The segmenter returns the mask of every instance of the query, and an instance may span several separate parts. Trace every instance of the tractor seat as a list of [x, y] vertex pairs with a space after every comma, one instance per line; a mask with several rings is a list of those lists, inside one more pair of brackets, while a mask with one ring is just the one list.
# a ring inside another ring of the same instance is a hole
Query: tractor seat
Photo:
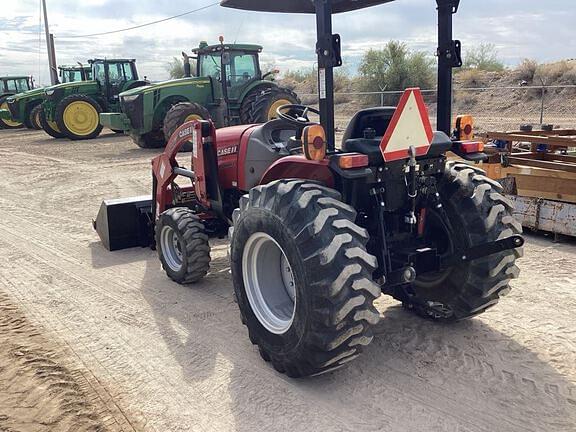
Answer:
[[[342, 147], [342, 151], [362, 153], [368, 156], [370, 165], [378, 165], [383, 163], [383, 157], [380, 148], [380, 144], [393, 115], [395, 111], [395, 107], [383, 107], [379, 108], [372, 108], [359, 111], [352, 119], [344, 135]], [[452, 142], [448, 136], [442, 132], [434, 132], [430, 150], [426, 157], [441, 155], [452, 148]]]

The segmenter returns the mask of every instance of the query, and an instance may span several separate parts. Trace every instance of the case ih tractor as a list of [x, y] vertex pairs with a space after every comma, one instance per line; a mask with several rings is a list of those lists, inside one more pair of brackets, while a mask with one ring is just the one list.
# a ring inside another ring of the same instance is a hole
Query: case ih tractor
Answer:
[[[41, 112], [45, 94], [45, 88], [38, 88], [11, 96], [6, 99], [8, 111], [0, 111], [0, 119], [5, 119], [24, 124], [29, 129], [42, 129], [40, 122]], [[85, 66], [80, 65], [76, 66], [59, 66], [60, 83], [66, 83], [82, 81], [86, 81], [91, 79], [91, 68]]]
[[[153, 189], [152, 198], [105, 201], [94, 224], [105, 245], [111, 250], [140, 245], [153, 245], [168, 276], [178, 283], [196, 283], [208, 273], [210, 261], [209, 235], [222, 236], [229, 229], [231, 273], [237, 302], [251, 342], [257, 345], [262, 358], [277, 370], [295, 378], [336, 370], [357, 357], [373, 338], [372, 329], [380, 317], [372, 302], [382, 294], [390, 295], [410, 310], [427, 319], [452, 322], [479, 315], [497, 303], [510, 289], [510, 281], [520, 273], [515, 264], [524, 242], [520, 225], [512, 216], [512, 205], [501, 193], [501, 187], [472, 164], [447, 161], [448, 150], [474, 162], [485, 157], [478, 142], [451, 139], [451, 70], [460, 64], [460, 43], [452, 40], [452, 16], [458, 10], [459, 0], [437, 0], [439, 21], [439, 132], [433, 132], [419, 89], [407, 89], [396, 109], [376, 108], [360, 111], [351, 119], [340, 149], [336, 149], [334, 135], [333, 68], [340, 65], [340, 36], [331, 34], [331, 15], [383, 3], [392, 0], [335, 0], [301, 1], [224, 0], [222, 6], [276, 12], [317, 13], [320, 111], [295, 104], [278, 108], [279, 118], [261, 125], [241, 126], [216, 130], [211, 121], [194, 121], [184, 124], [172, 136], [163, 154], [153, 159]], [[190, 168], [178, 165], [175, 154], [190, 140], [193, 146]], [[320, 123], [310, 121], [310, 113], [319, 113]]]
[[[103, 128], [99, 121], [99, 113], [104, 112], [116, 112], [120, 110], [119, 94], [124, 91], [149, 84], [139, 79], [135, 59], [96, 59], [90, 60], [91, 70], [91, 80], [80, 82], [65, 83], [46, 88], [44, 92], [45, 98], [40, 118], [41, 125], [45, 132], [55, 138], [62, 138], [66, 137], [73, 140], [93, 139], [99, 135]], [[114, 132], [122, 132], [120, 129]]]
[[[190, 57], [183, 53], [186, 78], [164, 82], [126, 92], [121, 95], [122, 113], [111, 114], [107, 113], [101, 115], [101, 123], [112, 129], [122, 129], [129, 134], [137, 145], [143, 148], [151, 148], [164, 147], [174, 131], [185, 122], [194, 119], [212, 120], [217, 127], [245, 124], [262, 123], [275, 117], [278, 106], [300, 102], [297, 97], [290, 89], [281, 88], [268, 78], [273, 72], [262, 74], [258, 57], [262, 50], [262, 46], [241, 44], [224, 44], [221, 37], [221, 44], [210, 46], [204, 41], [194, 51], [195, 57]], [[191, 77], [190, 58], [196, 59], [196, 77]]]
[[15, 94], [25, 92], [33, 89], [34, 88], [32, 80], [30, 76], [8, 76], [4, 77], [0, 77], [0, 129], [15, 129], [23, 127], [22, 123], [11, 119], [8, 112], [8, 107], [7, 98]]

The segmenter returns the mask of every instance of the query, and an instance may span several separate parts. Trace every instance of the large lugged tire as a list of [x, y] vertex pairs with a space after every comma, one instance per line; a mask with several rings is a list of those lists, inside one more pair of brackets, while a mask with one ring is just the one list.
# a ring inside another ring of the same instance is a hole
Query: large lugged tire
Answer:
[[198, 282], [208, 273], [211, 259], [210, 254], [209, 238], [205, 231], [205, 228], [199, 217], [187, 208], [172, 208], [162, 213], [156, 225], [156, 245], [158, 254], [163, 267], [169, 277], [176, 282], [182, 284], [188, 284]]
[[41, 109], [40, 114], [40, 124], [43, 130], [49, 135], [54, 138], [58, 139], [65, 138], [65, 135], [61, 132], [56, 123], [47, 119], [45, 113], [43, 109]]
[[165, 142], [162, 133], [159, 131], [154, 131], [141, 135], [130, 135], [136, 145], [141, 148], [146, 149], [150, 149], [161, 148], [165, 146]]
[[279, 106], [290, 104], [299, 104], [300, 100], [294, 92], [288, 89], [274, 86], [255, 89], [249, 93], [242, 102], [240, 116], [243, 124], [251, 124], [264, 123], [273, 119], [277, 118], [276, 110]]
[[43, 105], [39, 104], [34, 107], [30, 111], [28, 118], [28, 123], [27, 127], [30, 129], [37, 130], [41, 130], [42, 128], [41, 122], [40, 119], [42, 108], [42, 106]]
[[[500, 193], [502, 189], [498, 183], [486, 177], [483, 170], [461, 163], [449, 162], [438, 189], [448, 220], [446, 225], [437, 217], [435, 222], [431, 219], [431, 231], [441, 244], [454, 246], [446, 247], [444, 252], [451, 253], [454, 248], [463, 249], [520, 234], [522, 230], [521, 224], [512, 217], [513, 204]], [[458, 265], [441, 274], [423, 275], [419, 277], [413, 287], [415, 298], [403, 298], [405, 306], [424, 316], [444, 321], [456, 321], [479, 315], [497, 303], [500, 296], [506, 295], [510, 290], [510, 281], [519, 276], [519, 269], [515, 264], [516, 259], [522, 257], [522, 248], [501, 252]], [[429, 213], [429, 218], [434, 218], [434, 213]], [[444, 240], [439, 235], [445, 235]]]
[[[0, 118], [0, 129], [18, 129], [23, 127], [25, 126], [21, 123], [16, 121], [10, 120], [5, 120]], [[7, 97], [4, 97], [0, 98], [0, 109], [3, 109], [8, 110], [8, 105], [6, 101]]]
[[193, 120], [210, 120], [210, 115], [207, 109], [197, 103], [189, 102], [181, 102], [174, 105], [167, 113], [164, 119], [163, 126], [164, 137], [167, 143], [174, 132], [186, 122]]
[[90, 96], [79, 94], [75, 94], [67, 97], [57, 104], [55, 119], [59, 129], [64, 133], [66, 137], [72, 140], [84, 140], [96, 138], [101, 132], [103, 128], [99, 121], [99, 115], [102, 111], [100, 104]]
[[376, 258], [365, 251], [369, 233], [355, 224], [356, 213], [353, 208], [343, 203], [338, 192], [318, 184], [299, 180], [279, 180], [264, 186], [258, 186], [241, 198], [240, 207], [234, 213], [234, 227], [231, 231], [231, 267], [235, 293], [243, 323], [247, 326], [251, 343], [258, 345], [262, 358], [272, 363], [275, 369], [292, 377], [300, 377], [324, 373], [341, 367], [358, 356], [362, 348], [373, 340], [371, 327], [379, 321], [379, 315], [372, 302], [380, 295], [380, 288], [371, 278], [377, 264]]

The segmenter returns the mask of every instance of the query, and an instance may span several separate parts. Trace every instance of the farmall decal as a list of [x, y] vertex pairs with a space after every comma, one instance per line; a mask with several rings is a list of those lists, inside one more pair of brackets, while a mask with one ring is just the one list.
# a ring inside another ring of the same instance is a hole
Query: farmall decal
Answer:
[[235, 154], [238, 152], [238, 145], [234, 145], [228, 147], [222, 148], [217, 151], [217, 155], [218, 157], [223, 156]]

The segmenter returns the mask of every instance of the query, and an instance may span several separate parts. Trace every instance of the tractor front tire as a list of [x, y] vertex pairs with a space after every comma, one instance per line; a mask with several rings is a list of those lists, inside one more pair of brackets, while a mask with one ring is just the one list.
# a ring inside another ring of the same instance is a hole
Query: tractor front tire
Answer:
[[163, 268], [171, 279], [180, 284], [189, 284], [198, 282], [208, 273], [211, 259], [210, 254], [209, 238], [202, 222], [199, 217], [187, 208], [176, 207], [168, 210], [161, 214], [157, 223], [155, 235], [158, 254]]
[[[16, 121], [0, 119], [0, 129], [19, 129], [24, 127], [24, 125], [23, 124]], [[0, 98], [0, 109], [4, 109], [8, 110], [8, 105], [6, 101], [7, 97], [4, 97]]]
[[258, 88], [249, 93], [242, 102], [240, 116], [243, 124], [254, 124], [263, 123], [277, 118], [277, 110], [280, 106], [290, 104], [300, 104], [300, 100], [294, 92], [288, 89], [274, 86], [263, 88]]
[[[197, 103], [189, 102], [181, 102], [176, 104], [169, 110], [164, 119], [163, 130], [166, 144], [168, 142], [175, 131], [186, 122], [194, 120], [210, 120], [210, 115], [207, 109]], [[193, 146], [186, 144], [182, 147], [181, 151], [191, 151]]]
[[298, 180], [279, 180], [266, 185], [256, 187], [240, 199], [240, 207], [233, 214], [234, 226], [230, 231], [231, 243], [230, 255], [233, 284], [243, 323], [247, 326], [251, 342], [259, 347], [260, 356], [278, 371], [292, 377], [301, 377], [320, 374], [340, 368], [358, 356], [364, 346], [373, 340], [371, 329], [379, 320], [379, 315], [372, 302], [380, 295], [380, 288], [371, 278], [377, 264], [376, 258], [366, 252], [366, 245], [369, 239], [367, 231], [355, 224], [356, 214], [354, 209], [342, 202], [339, 192], [316, 183]]
[[89, 96], [81, 94], [75, 94], [64, 98], [57, 106], [55, 119], [59, 129], [64, 133], [66, 137], [72, 140], [84, 140], [93, 139], [100, 135], [103, 128], [99, 120], [99, 115], [102, 111], [100, 104], [94, 99]]
[[43, 109], [41, 109], [39, 118], [42, 129], [49, 135], [54, 138], [59, 139], [67, 137], [60, 130], [55, 122], [47, 120], [46, 115]]
[[31, 109], [29, 114], [27, 126], [29, 129], [36, 130], [41, 130], [42, 126], [40, 120], [40, 118], [42, 107], [41, 103]]
[[[437, 243], [445, 245], [445, 252], [450, 254], [457, 250], [464, 250], [471, 247], [521, 234], [523, 226], [512, 217], [513, 203], [501, 194], [502, 187], [496, 182], [484, 176], [484, 171], [463, 163], [449, 162], [444, 175], [438, 186], [441, 201], [448, 220], [443, 222], [442, 217], [436, 217], [434, 223], [434, 212], [428, 212], [427, 221], [432, 236], [436, 236]], [[457, 265], [442, 273], [420, 276], [413, 285], [411, 294], [398, 299], [404, 301], [404, 306], [422, 316], [441, 321], [456, 321], [473, 317], [482, 313], [497, 303], [500, 297], [506, 295], [510, 290], [510, 281], [519, 276], [519, 269], [514, 262], [522, 256], [522, 248], [517, 248], [490, 255]]]
[[165, 142], [161, 131], [157, 130], [141, 135], [131, 135], [132, 139], [137, 146], [143, 149], [152, 149], [161, 148], [165, 146]]

